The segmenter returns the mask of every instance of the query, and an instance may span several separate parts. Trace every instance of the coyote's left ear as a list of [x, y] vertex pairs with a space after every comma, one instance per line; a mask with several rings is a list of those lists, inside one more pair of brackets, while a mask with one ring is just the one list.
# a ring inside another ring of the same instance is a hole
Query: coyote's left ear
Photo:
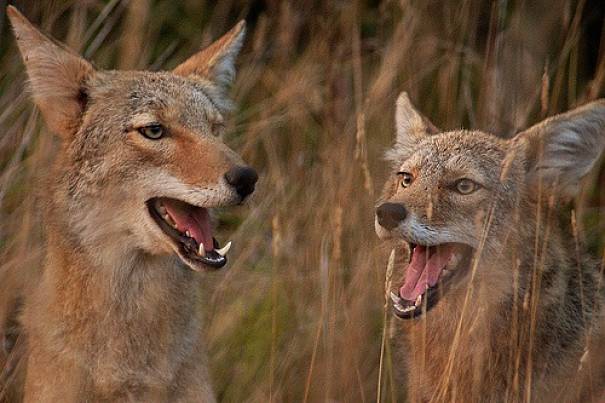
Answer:
[[183, 76], [198, 76], [216, 83], [225, 88], [229, 86], [233, 81], [235, 77], [235, 61], [242, 47], [245, 35], [245, 22], [243, 19], [233, 28], [209, 46], [195, 54], [174, 69], [172, 73]]
[[552, 117], [524, 131], [511, 140], [514, 148], [524, 152], [526, 160], [526, 166], [530, 188], [537, 189], [540, 182], [560, 195], [567, 197], [574, 197], [579, 189], [579, 182], [593, 167], [600, 157], [605, 147], [605, 100], [599, 100], [562, 114]]

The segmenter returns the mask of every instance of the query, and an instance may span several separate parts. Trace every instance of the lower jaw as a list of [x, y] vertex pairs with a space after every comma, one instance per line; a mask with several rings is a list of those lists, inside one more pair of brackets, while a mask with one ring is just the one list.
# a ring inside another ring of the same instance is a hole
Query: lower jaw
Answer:
[[177, 253], [181, 261], [190, 268], [195, 271], [200, 271], [204, 269], [209, 270], [217, 270], [221, 268], [226, 265], [227, 261], [227, 257], [225, 256], [218, 255], [215, 251], [207, 252], [206, 256], [202, 257], [198, 255], [193, 252], [186, 253], [181, 246], [180, 248], [179, 246], [180, 252]]

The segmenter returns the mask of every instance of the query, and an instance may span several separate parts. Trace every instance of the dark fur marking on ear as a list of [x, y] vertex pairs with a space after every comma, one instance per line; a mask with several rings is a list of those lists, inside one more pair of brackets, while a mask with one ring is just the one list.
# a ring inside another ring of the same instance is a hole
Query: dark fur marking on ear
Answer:
[[85, 111], [88, 104], [89, 98], [88, 90], [84, 87], [80, 87], [80, 88], [76, 97], [78, 103], [81, 109], [82, 113]]

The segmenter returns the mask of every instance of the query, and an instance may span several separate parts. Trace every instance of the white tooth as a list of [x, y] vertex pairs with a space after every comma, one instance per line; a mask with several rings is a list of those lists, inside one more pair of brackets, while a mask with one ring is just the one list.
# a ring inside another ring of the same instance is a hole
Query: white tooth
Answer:
[[185, 234], [187, 237], [191, 237], [190, 231], [188, 229], [185, 233]]
[[404, 306], [399, 303], [394, 303], [393, 307], [398, 311], [404, 313], [406, 313], [415, 310], [417, 307], [414, 305], [408, 305]]
[[167, 213], [167, 212], [166, 208], [162, 205], [161, 204], [158, 208], [158, 210], [162, 215], [166, 215]]
[[390, 297], [393, 303], [397, 305], [401, 303], [401, 301], [402, 301], [400, 297], [392, 291], [390, 293]]
[[176, 228], [176, 224], [172, 218], [171, 216], [166, 213], [163, 216], [164, 219], [172, 226]]
[[419, 306], [421, 304], [422, 300], [422, 293], [420, 296], [419, 294], [415, 301], [414, 305], [417, 306]]
[[396, 310], [400, 312], [405, 312], [405, 308], [400, 305], [396, 303], [393, 305]]
[[224, 247], [218, 250], [215, 251], [220, 255], [224, 257], [230, 249], [231, 247], [232, 242], [230, 240]]
[[202, 256], [202, 257], [206, 255], [205, 248], [203, 243], [200, 243], [198, 249], [198, 255]]

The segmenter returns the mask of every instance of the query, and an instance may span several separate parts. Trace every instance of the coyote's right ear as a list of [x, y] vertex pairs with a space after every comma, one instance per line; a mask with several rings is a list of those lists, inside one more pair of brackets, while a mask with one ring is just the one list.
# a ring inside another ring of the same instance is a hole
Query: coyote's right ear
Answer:
[[424, 116], [417, 110], [411, 102], [406, 92], [401, 92], [397, 100], [396, 105], [395, 121], [396, 125], [396, 142], [393, 149], [387, 153], [387, 159], [395, 161], [407, 157], [418, 143], [428, 136], [439, 133], [439, 130]]
[[50, 129], [64, 138], [76, 131], [80, 123], [87, 101], [86, 81], [94, 72], [92, 65], [62, 45], [45, 36], [30, 23], [16, 8], [9, 6], [7, 10], [28, 75], [34, 99]]

